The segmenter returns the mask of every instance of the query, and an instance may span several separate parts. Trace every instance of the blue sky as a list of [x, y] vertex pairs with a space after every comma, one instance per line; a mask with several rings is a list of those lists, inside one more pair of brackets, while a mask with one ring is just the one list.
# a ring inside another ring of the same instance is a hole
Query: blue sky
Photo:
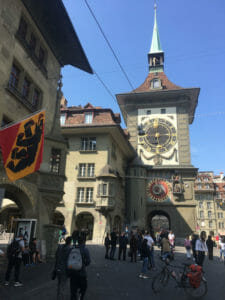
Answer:
[[[165, 54], [165, 73], [172, 82], [183, 87], [200, 87], [200, 94], [194, 122], [190, 127], [191, 152], [193, 165], [203, 171], [225, 172], [225, 141], [224, 137], [225, 125], [225, 28], [225, 0], [158, 0], [157, 18], [159, 30], [161, 45]], [[154, 0], [87, 0], [127, 74], [133, 87], [137, 88], [147, 78], [148, 70], [147, 54], [149, 51], [151, 42], [154, 18]], [[113, 95], [131, 91], [131, 86], [120, 69], [97, 26], [86, 5], [84, 0], [63, 0], [90, 64], [100, 77]], [[68, 105], [84, 105], [89, 102], [96, 106], [111, 108], [115, 113], [120, 111], [115, 99], [105, 89], [95, 75], [90, 75], [74, 67], [66, 66], [63, 70], [63, 92], [68, 101]]]

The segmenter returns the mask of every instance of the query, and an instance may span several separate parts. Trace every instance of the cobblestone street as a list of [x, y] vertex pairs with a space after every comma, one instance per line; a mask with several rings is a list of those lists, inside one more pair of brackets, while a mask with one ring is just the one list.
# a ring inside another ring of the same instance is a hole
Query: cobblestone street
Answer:
[[[176, 300], [189, 299], [185, 294], [183, 290], [175, 287], [175, 282], [170, 282], [166, 288], [156, 295], [152, 292], [151, 285], [151, 279], [160, 269], [161, 262], [158, 259], [159, 252], [156, 248], [155, 254], [157, 267], [157, 271], [149, 271], [149, 279], [141, 279], [138, 277], [141, 267], [141, 262], [134, 263], [119, 261], [109, 261], [104, 259], [104, 249], [102, 246], [88, 245], [92, 259], [92, 263], [88, 269], [88, 287], [86, 299], [91, 300], [116, 300], [126, 299], [133, 300], [141, 299], [145, 300], [150, 299], [171, 299]], [[36, 300], [43, 299], [50, 300], [56, 299], [56, 281], [51, 280], [52, 263], [42, 264], [26, 269], [22, 268], [21, 279], [25, 286], [17, 288], [12, 286], [6, 287], [2, 286], [5, 266], [1, 266], [0, 277], [1, 281], [0, 292], [0, 300], [18, 300], [31, 299]], [[219, 261], [218, 256], [214, 256], [214, 261], [209, 261], [206, 258], [205, 265], [206, 276], [208, 283], [208, 292], [204, 299], [209, 300], [215, 299], [220, 300], [224, 300], [225, 288], [224, 279], [225, 271], [225, 266]], [[174, 265], [179, 265], [186, 260], [183, 247], [177, 247], [176, 250]], [[69, 298], [69, 285], [68, 287], [68, 300]]]

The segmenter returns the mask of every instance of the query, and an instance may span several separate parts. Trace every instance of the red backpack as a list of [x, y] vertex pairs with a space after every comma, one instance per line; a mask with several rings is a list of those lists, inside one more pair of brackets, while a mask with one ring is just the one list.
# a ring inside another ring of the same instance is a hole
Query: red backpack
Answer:
[[189, 267], [190, 272], [187, 273], [187, 277], [189, 278], [190, 285], [194, 288], [198, 288], [200, 286], [202, 275], [202, 267], [198, 265], [193, 264], [192, 263]]

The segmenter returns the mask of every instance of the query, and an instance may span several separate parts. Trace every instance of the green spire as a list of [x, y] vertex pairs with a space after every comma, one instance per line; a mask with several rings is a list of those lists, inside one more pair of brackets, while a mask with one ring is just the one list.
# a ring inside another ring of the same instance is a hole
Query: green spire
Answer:
[[155, 10], [154, 17], [154, 24], [152, 40], [150, 51], [149, 53], [159, 53], [164, 51], [161, 48], [160, 42], [158, 29], [157, 22], [157, 18], [156, 14], [157, 6], [155, 2], [154, 9]]

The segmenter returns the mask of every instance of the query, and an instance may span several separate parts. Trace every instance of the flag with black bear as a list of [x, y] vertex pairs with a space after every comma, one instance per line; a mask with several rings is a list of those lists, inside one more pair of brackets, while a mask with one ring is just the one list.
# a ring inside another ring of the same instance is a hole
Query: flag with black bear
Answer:
[[30, 116], [23, 120], [4, 129], [0, 130], [0, 146], [1, 146], [4, 165], [7, 175], [10, 181], [14, 181], [18, 179], [26, 176], [38, 170], [42, 161], [43, 151], [44, 133], [45, 115], [45, 111], [41, 111], [34, 115]]

